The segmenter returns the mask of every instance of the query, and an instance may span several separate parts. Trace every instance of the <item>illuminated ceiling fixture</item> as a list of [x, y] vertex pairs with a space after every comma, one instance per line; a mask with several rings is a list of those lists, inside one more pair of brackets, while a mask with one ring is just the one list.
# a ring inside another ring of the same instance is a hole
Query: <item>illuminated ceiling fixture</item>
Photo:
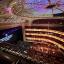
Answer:
[[24, 2], [25, 4], [25, 0], [17, 0], [15, 1], [10, 4], [13, 10], [13, 14], [18, 16], [22, 16], [27, 15], [32, 13], [30, 12], [33, 12], [31, 8], [26, 8]]

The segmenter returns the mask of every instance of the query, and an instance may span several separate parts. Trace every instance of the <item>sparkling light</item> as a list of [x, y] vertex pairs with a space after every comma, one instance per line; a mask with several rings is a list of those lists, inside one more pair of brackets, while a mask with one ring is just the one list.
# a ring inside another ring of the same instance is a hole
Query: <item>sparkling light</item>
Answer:
[[42, 34], [32, 33], [26, 33], [26, 35], [38, 36], [45, 36], [53, 38], [58, 40], [64, 42], [64, 39], [60, 38], [56, 36], [46, 34]]
[[38, 31], [50, 32], [62, 35], [64, 36], [64, 33], [56, 30], [44, 29], [25, 29], [25, 31], [36, 31], [40, 32]]
[[33, 40], [39, 40], [48, 42], [52, 43], [56, 45], [60, 48], [64, 50], [64, 46], [63, 46], [56, 42], [48, 39], [40, 38], [41, 39], [37, 38], [27, 37], [26, 39], [33, 41], [31, 40], [35, 41]]

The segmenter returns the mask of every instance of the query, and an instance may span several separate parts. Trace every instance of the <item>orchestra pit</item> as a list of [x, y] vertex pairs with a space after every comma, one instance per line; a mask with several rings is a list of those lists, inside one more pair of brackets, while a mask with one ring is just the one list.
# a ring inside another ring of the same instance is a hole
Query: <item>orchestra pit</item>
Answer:
[[64, 0], [0, 0], [0, 64], [64, 64]]

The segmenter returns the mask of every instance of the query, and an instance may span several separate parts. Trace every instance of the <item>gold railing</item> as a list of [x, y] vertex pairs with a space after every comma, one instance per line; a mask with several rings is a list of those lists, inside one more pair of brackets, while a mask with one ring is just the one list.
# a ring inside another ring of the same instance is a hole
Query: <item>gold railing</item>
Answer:
[[[45, 29], [41, 28], [40, 27], [44, 27], [42, 26], [43, 25], [39, 26], [39, 24], [35, 27], [35, 24], [33, 27], [33, 25], [29, 26], [29, 25], [25, 27], [25, 35], [24, 33], [25, 37], [25, 41], [31, 42], [29, 41], [33, 42], [37, 42], [38, 41], [43, 42], [43, 41], [52, 43], [52, 44], [56, 45], [60, 48], [64, 50], [64, 32], [63, 32], [61, 27], [61, 31], [59, 27], [58, 26], [59, 29], [58, 30], [54, 29], [51, 28], [50, 30], [50, 27], [48, 25], [49, 28], [43, 28]], [[57, 28], [55, 26], [52, 28]], [[35, 28], [38, 27], [39, 27], [39, 28]], [[46, 27], [47, 27], [48, 26], [46, 26]], [[43, 32], [44, 32], [44, 33], [43, 34]], [[47, 38], [46, 39], [46, 37], [47, 37]]]

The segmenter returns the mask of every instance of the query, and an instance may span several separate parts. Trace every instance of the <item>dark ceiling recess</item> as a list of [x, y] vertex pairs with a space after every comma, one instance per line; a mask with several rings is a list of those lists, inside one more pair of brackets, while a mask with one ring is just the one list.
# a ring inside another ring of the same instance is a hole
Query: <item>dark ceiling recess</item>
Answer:
[[51, 9], [55, 7], [57, 5], [53, 4], [51, 5], [49, 5], [45, 8]]
[[64, 15], [64, 13], [56, 13], [58, 14], [53, 14], [53, 16], [59, 16], [63, 17]]

